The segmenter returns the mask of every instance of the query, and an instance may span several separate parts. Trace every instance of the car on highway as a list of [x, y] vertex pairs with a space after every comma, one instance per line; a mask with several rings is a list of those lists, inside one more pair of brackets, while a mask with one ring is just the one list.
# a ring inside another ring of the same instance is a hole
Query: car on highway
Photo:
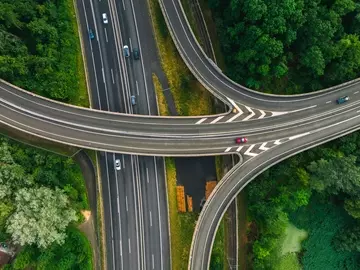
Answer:
[[104, 13], [102, 15], [103, 22], [104, 24], [108, 24], [108, 20], [107, 15], [108, 14]]
[[89, 30], [88, 29], [90, 39], [94, 39], [95, 36], [93, 31], [90, 27]]
[[341, 97], [336, 100], [337, 104], [341, 104], [344, 103], [349, 100], [349, 97], [348, 96], [344, 96], [342, 97]]
[[124, 55], [125, 57], [129, 57], [130, 55], [130, 51], [128, 45], [124, 45], [123, 50]]
[[133, 95], [130, 97], [131, 103], [133, 106], [136, 105], [136, 97]]
[[236, 138], [235, 141], [237, 144], [246, 143], [248, 141], [247, 138], [243, 137], [238, 137], [240, 138]]
[[133, 48], [133, 54], [134, 60], [139, 60], [140, 56], [139, 49], [137, 48]]
[[119, 159], [116, 159], [115, 162], [115, 166], [116, 170], [120, 170], [121, 168], [121, 164]]

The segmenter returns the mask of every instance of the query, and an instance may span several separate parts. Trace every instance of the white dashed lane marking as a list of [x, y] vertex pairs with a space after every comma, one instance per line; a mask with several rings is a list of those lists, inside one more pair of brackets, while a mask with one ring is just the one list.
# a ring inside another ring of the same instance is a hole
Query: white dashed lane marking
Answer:
[[332, 103], [331, 102], [331, 101], [327, 101], [326, 104]]
[[354, 91], [354, 94], [358, 94], [359, 92], [360, 91], [356, 91], [355, 93]]

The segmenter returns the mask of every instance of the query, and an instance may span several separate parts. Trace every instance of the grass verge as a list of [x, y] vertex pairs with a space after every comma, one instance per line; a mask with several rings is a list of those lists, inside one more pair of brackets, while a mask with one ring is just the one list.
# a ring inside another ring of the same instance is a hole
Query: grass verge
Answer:
[[197, 213], [179, 213], [177, 210], [176, 187], [176, 170], [175, 163], [173, 158], [165, 158], [168, 195], [168, 199], [170, 222], [171, 245], [172, 263], [172, 269], [181, 270], [186, 270], [187, 268], [188, 261], [192, 238], [193, 233], [198, 215]]
[[159, 114], [162, 116], [168, 116], [169, 114], [168, 106], [163, 91], [161, 84], [158, 78], [155, 74], [152, 74], [152, 77], [155, 90], [157, 98], [157, 101], [159, 109]]
[[238, 265], [239, 269], [245, 270], [248, 269], [247, 256], [247, 213], [246, 194], [244, 190], [237, 196], [238, 220], [238, 234], [239, 238], [238, 247]]
[[179, 114], [183, 116], [190, 115], [204, 115], [212, 113], [212, 108], [211, 95], [194, 77], [188, 69], [178, 53], [170, 35], [169, 35], [165, 21], [161, 12], [159, 4], [157, 0], [148, 0], [150, 9], [150, 13], [154, 31], [154, 34], [158, 49], [162, 67], [166, 76], [167, 77], [171, 92], [173, 96], [176, 108]]
[[78, 42], [76, 44], [76, 68], [78, 75], [79, 80], [78, 85], [78, 96], [71, 100], [70, 103], [79, 106], [86, 107], [90, 107], [88, 91], [86, 83], [86, 79], [84, 62], [80, 43], [81, 41], [80, 39], [78, 25], [79, 25], [76, 14], [75, 6], [75, 2], [72, 0], [66, 0], [66, 5], [71, 18], [72, 18], [72, 26], [74, 35]]

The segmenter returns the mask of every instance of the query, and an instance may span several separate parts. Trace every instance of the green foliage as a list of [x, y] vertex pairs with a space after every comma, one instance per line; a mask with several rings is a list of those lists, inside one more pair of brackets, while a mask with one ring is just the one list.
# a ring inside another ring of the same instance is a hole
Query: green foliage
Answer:
[[353, 251], [360, 252], [360, 228], [359, 224], [356, 224], [356, 225], [349, 228], [347, 227], [342, 229], [339, 234], [338, 234], [334, 240], [335, 247], [339, 250], [342, 251], [347, 251], [351, 252]]
[[13, 269], [26, 269], [26, 267], [31, 265], [40, 270], [45, 270], [49, 269], [54, 270], [68, 270], [72, 269], [87, 270], [93, 270], [92, 257], [92, 250], [89, 242], [83, 233], [77, 229], [70, 226], [66, 232], [67, 237], [63, 245], [53, 244], [43, 251], [33, 246], [26, 246], [17, 256], [13, 264], [12, 265]]
[[297, 227], [304, 229], [310, 233], [308, 237], [303, 243], [304, 255], [303, 253], [302, 262], [304, 270], [309, 269], [313, 270], [332, 269], [343, 269], [352, 270], [359, 269], [358, 259], [358, 255], [359, 254], [336, 250], [332, 244], [334, 238], [340, 230], [349, 224], [353, 224], [353, 221], [346, 213], [342, 207], [322, 200], [316, 196], [313, 196], [308, 206], [301, 208], [293, 214], [291, 219]]
[[220, 224], [216, 234], [211, 255], [210, 265], [210, 269], [213, 270], [223, 270], [224, 268], [224, 257], [225, 241], [224, 243], [225, 233], [224, 235], [225, 225], [223, 221]]
[[16, 208], [15, 212], [7, 219], [6, 230], [11, 236], [13, 242], [22, 246], [35, 244], [41, 248], [46, 248], [51, 244], [55, 242], [61, 244], [64, 242], [65, 236], [64, 232], [69, 223], [77, 220], [76, 213], [70, 206], [67, 197], [62, 190], [57, 189], [55, 190], [45, 187], [41, 187], [37, 188], [25, 188], [18, 190], [15, 196], [14, 204]]
[[79, 70], [78, 58], [80, 54], [80, 47], [76, 30], [73, 26], [74, 20], [72, 10], [72, 1], [65, 0], [57, 1], [53, 0], [47, 1], [25, 0], [3, 0], [0, 4], [0, 77], [27, 89], [47, 97], [67, 102], [74, 102], [79, 100], [81, 81]]
[[226, 73], [233, 79], [248, 86], [265, 91], [271, 90], [272, 93], [297, 93], [315, 90], [355, 78], [360, 71], [360, 48], [359, 43], [360, 15], [360, 9], [356, 0], [321, 1], [317, 0], [290, 0], [286, 1], [244, 0], [240, 1], [226, 0], [207, 0], [214, 15], [227, 67]]

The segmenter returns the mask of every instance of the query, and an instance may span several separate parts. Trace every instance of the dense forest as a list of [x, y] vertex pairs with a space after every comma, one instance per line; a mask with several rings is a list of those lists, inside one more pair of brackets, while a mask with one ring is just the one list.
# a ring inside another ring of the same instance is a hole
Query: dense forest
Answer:
[[88, 240], [75, 226], [84, 219], [80, 211], [89, 208], [84, 181], [80, 169], [72, 159], [63, 157], [17, 143], [0, 136], [0, 242], [9, 241], [23, 247], [12, 265], [7, 265], [4, 269], [27, 269], [27, 267], [36, 267], [36, 269], [92, 269], [91, 249]]
[[87, 102], [84, 98], [81, 75], [82, 70], [81, 61], [80, 46], [77, 33], [76, 22], [74, 15], [73, 2], [68, 0], [1, 0], [0, 5], [0, 77], [16, 85], [50, 98], [85, 106]]
[[[274, 269], [274, 261], [278, 254], [278, 242], [281, 238], [289, 221], [308, 231], [310, 236], [303, 245], [304, 250], [301, 260], [304, 269], [344, 269], [353, 270], [360, 269], [360, 134], [357, 132], [327, 144], [299, 154], [279, 164], [268, 170], [250, 184], [246, 189], [248, 198], [249, 212], [252, 223], [249, 235], [250, 245], [253, 252], [250, 258], [250, 263], [254, 269]], [[313, 239], [310, 235], [316, 235]]]
[[264, 0], [207, 0], [216, 24], [219, 39], [226, 65], [225, 73], [237, 82], [265, 92], [281, 94], [290, 94], [308, 92], [341, 83], [358, 77], [360, 72], [360, 2], [355, 0], [288, 0], [284, 1]]

